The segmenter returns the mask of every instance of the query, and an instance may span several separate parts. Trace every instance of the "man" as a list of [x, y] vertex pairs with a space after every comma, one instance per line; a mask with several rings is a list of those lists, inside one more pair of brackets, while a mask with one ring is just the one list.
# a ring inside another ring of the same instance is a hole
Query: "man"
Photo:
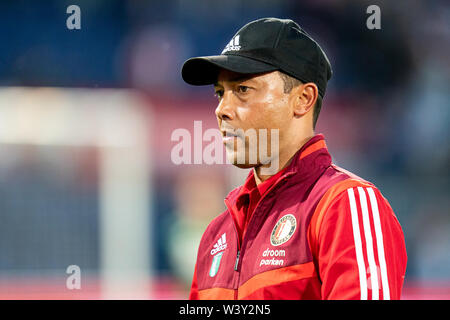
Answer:
[[[212, 221], [205, 232], [200, 243], [191, 291], [189, 299], [400, 299], [407, 259], [402, 230], [388, 202], [373, 184], [333, 164], [322, 134], [315, 134], [314, 129], [328, 82], [332, 73], [329, 61], [322, 49], [300, 26], [291, 20], [265, 18], [248, 23], [238, 31], [220, 55], [187, 59], [182, 69], [182, 77], [187, 83], [195, 85], [213, 84], [219, 101], [216, 114], [228, 155], [235, 166], [252, 169], [243, 185], [230, 192], [225, 201], [227, 210]], [[248, 137], [239, 133], [252, 130], [266, 129], [279, 139], [267, 139], [271, 151], [269, 161], [262, 161], [261, 145], [257, 144], [257, 161], [249, 161], [251, 148]], [[244, 144], [244, 161], [237, 161], [241, 149], [235, 146]], [[276, 173], [266, 171], [276, 162]]]

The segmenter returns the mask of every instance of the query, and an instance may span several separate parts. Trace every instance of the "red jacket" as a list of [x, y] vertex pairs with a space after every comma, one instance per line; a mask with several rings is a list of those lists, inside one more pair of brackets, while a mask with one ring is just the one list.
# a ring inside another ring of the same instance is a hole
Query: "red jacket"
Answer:
[[333, 164], [322, 134], [318, 134], [308, 141], [296, 154], [291, 163], [283, 173], [260, 198], [248, 223], [241, 244], [233, 215], [242, 186], [235, 189], [224, 199], [228, 209], [209, 224], [201, 240], [189, 299], [400, 299], [407, 259], [403, 232], [388, 202], [373, 184]]

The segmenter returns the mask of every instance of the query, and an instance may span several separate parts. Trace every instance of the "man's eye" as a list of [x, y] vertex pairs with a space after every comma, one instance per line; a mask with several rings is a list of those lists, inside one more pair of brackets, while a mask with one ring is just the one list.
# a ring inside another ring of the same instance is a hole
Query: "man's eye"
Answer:
[[241, 93], [246, 93], [249, 89], [249, 87], [241, 85], [238, 87], [238, 91]]
[[218, 90], [216, 91], [215, 92], [215, 96], [220, 100], [223, 96], [223, 92], [222, 90]]

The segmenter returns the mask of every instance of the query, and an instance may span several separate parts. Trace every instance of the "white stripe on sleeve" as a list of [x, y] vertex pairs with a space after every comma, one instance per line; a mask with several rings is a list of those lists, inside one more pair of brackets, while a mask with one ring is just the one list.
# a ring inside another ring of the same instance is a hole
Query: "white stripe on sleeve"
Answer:
[[369, 266], [371, 283], [372, 295], [372, 300], [379, 300], [379, 287], [378, 280], [377, 267], [374, 256], [373, 241], [371, 231], [371, 226], [369, 214], [368, 210], [366, 194], [362, 187], [358, 187], [358, 189], [363, 219], [363, 225], [366, 245], [366, 249]]
[[379, 213], [376, 196], [372, 188], [367, 188], [369, 196], [373, 217], [376, 239], [377, 243], [378, 259], [380, 266], [381, 277], [383, 293], [383, 300], [389, 300], [390, 298], [389, 286], [387, 274], [387, 270], [384, 251], [383, 237], [382, 233]]
[[358, 267], [360, 284], [361, 300], [367, 300], [367, 285], [366, 272], [363, 254], [362, 251], [361, 237], [360, 233], [358, 215], [355, 197], [353, 188], [347, 189], [349, 198], [351, 215], [354, 240], [355, 246], [356, 258]]

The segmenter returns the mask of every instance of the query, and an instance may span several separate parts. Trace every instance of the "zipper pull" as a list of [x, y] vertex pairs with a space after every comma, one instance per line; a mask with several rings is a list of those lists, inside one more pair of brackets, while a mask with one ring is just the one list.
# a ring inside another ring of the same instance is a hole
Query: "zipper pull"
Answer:
[[238, 271], [238, 268], [237, 270], [238, 266], [240, 254], [240, 251], [237, 251], [237, 255], [234, 268], [235, 271]]

